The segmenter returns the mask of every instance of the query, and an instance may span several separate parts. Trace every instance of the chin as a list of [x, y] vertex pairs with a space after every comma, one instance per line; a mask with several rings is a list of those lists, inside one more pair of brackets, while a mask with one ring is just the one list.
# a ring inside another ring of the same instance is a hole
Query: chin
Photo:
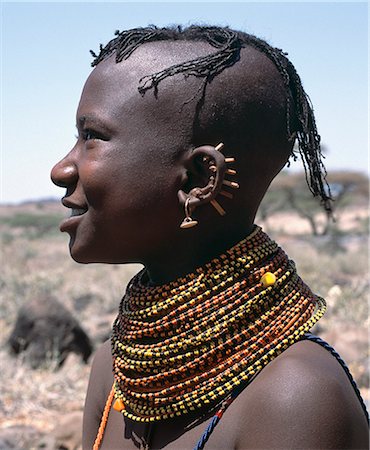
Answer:
[[100, 263], [112, 263], [112, 261], [108, 260], [100, 255], [97, 254], [93, 252], [89, 249], [78, 248], [78, 247], [70, 245], [70, 255], [72, 259], [76, 262], [81, 264]]
[[70, 255], [75, 262], [82, 264], [102, 263], [109, 264], [114, 264], [119, 262], [112, 260], [102, 257], [100, 257], [96, 255], [85, 254], [81, 252], [70, 251]]
[[77, 250], [70, 245], [70, 255], [73, 260], [78, 263], [84, 264], [88, 264], [94, 262], [96, 262], [90, 258], [83, 252], [81, 252]]
[[104, 248], [104, 251], [100, 252], [97, 246], [91, 245], [77, 245], [77, 244], [72, 237], [69, 244], [70, 255], [73, 260], [78, 263], [83, 264], [101, 263], [108, 264], [140, 263], [137, 258], [123, 258], [121, 254], [118, 258], [118, 256], [110, 254], [109, 256], [107, 253], [107, 248]]
[[98, 255], [94, 255], [91, 251], [92, 246], [77, 244], [75, 238], [71, 236], [69, 244], [69, 249], [71, 258], [76, 262], [82, 264], [98, 263], [105, 262], [101, 260]]

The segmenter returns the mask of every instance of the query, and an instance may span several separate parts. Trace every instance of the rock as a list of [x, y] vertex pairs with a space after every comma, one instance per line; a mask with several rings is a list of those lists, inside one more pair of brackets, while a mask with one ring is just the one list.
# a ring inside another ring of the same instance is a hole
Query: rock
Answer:
[[0, 450], [19, 450], [24, 449], [33, 448], [40, 437], [40, 432], [31, 426], [21, 425], [15, 425], [0, 429]]
[[92, 316], [89, 321], [87, 325], [87, 329], [90, 337], [91, 336], [95, 348], [106, 341], [106, 340], [110, 338], [112, 327], [112, 325], [117, 314], [116, 310], [113, 314], [105, 314], [101, 316], [97, 315]]
[[80, 312], [86, 309], [91, 303], [102, 301], [101, 297], [99, 297], [90, 293], [86, 293], [88, 294], [81, 295], [73, 299], [73, 305], [75, 310], [79, 312]]
[[62, 365], [66, 357], [70, 352], [74, 352], [80, 355], [85, 363], [87, 361], [92, 352], [92, 345], [89, 338], [78, 322], [66, 308], [58, 301], [46, 295], [33, 300], [20, 308], [14, 328], [8, 340], [8, 344], [13, 354], [18, 354], [25, 351], [27, 360], [32, 368], [37, 368], [51, 360], [55, 360], [58, 366]]

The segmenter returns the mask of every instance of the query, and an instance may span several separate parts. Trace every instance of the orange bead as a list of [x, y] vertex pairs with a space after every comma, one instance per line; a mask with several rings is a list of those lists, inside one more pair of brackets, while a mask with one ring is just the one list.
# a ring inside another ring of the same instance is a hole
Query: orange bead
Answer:
[[120, 412], [125, 409], [125, 406], [122, 400], [118, 398], [119, 399], [116, 399], [113, 405], [113, 409], [119, 412]]

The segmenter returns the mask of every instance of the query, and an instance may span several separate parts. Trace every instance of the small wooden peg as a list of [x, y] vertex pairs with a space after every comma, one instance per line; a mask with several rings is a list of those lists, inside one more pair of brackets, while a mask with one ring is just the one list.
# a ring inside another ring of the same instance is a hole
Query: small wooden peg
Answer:
[[238, 183], [227, 180], [224, 180], [221, 182], [227, 186], [238, 189], [239, 188], [239, 184]]
[[233, 199], [233, 194], [230, 193], [226, 191], [221, 190], [220, 193], [220, 195], [222, 195], [227, 198], [232, 199]]
[[221, 150], [224, 146], [224, 145], [222, 142], [218, 144], [215, 148], [215, 150], [220, 151], [221, 151]]
[[211, 200], [210, 202], [212, 205], [221, 216], [227, 215], [226, 214], [226, 212], [216, 200]]
[[235, 162], [235, 158], [231, 157], [227, 157], [226, 159], [225, 157], [225, 162], [228, 163], [230, 163]]
[[232, 169], [228, 169], [227, 168], [226, 173], [231, 175], [235, 175], [237, 174], [236, 170]]

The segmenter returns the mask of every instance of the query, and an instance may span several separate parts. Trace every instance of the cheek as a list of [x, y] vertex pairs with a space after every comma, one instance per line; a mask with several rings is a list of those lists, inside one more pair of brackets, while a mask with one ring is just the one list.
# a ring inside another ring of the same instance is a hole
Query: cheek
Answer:
[[141, 189], [140, 183], [143, 176], [136, 176], [129, 166], [116, 159], [103, 157], [103, 154], [100, 159], [83, 164], [79, 168], [79, 178], [89, 206], [98, 210], [109, 207], [110, 204], [115, 204], [119, 201], [123, 202], [132, 197], [132, 193]]
[[[127, 224], [143, 220], [147, 221], [154, 220], [156, 223], [159, 216], [167, 220], [176, 215], [176, 222], [179, 208], [177, 197], [177, 191], [180, 186], [180, 177], [177, 169], [171, 166], [163, 154], [153, 149], [149, 152], [138, 145], [134, 148], [126, 147], [125, 151], [112, 147], [101, 153], [97, 159], [81, 166], [79, 172], [85, 195], [90, 208], [94, 211], [104, 213], [104, 219], [108, 222], [123, 221]], [[98, 215], [94, 218], [98, 221]]]

